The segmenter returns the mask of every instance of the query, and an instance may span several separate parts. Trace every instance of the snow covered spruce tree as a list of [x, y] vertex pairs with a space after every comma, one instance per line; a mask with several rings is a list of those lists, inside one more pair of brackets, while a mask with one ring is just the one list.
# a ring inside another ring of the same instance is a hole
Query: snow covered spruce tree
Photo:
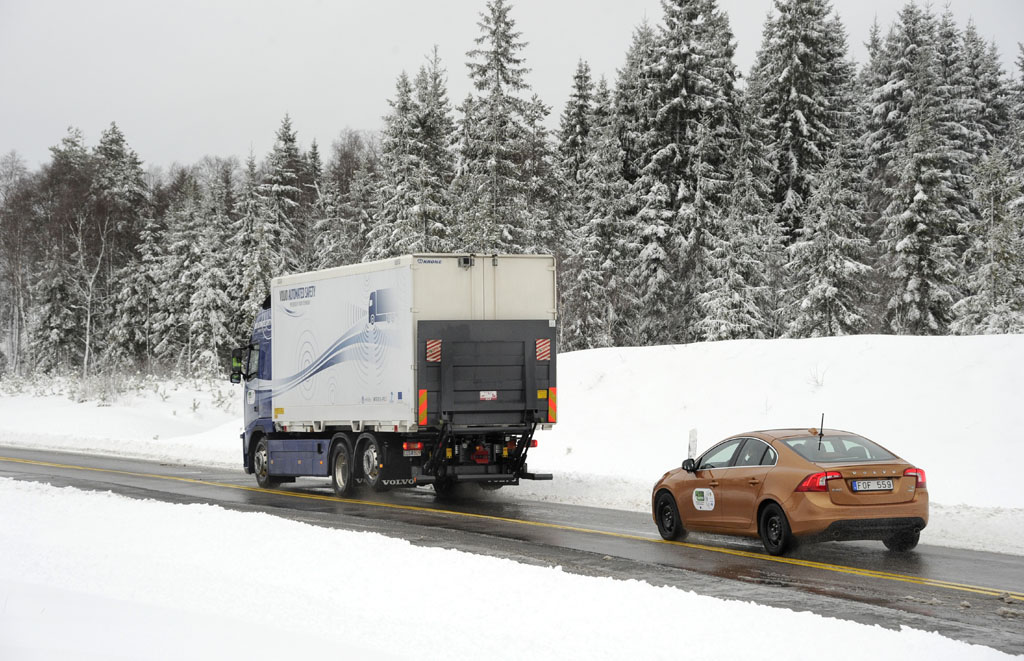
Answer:
[[299, 261], [304, 261], [304, 257], [295, 254], [307, 242], [299, 238], [304, 230], [300, 216], [302, 195], [301, 178], [305, 168], [298, 146], [296, 133], [292, 128], [290, 117], [286, 114], [276, 135], [276, 140], [265, 164], [265, 174], [260, 185], [259, 190], [270, 218], [268, 239], [277, 257], [278, 267], [271, 276], [293, 270]]
[[729, 139], [736, 133], [732, 112], [737, 74], [732, 58], [734, 48], [728, 20], [712, 0], [664, 0], [664, 21], [657, 35], [651, 67], [657, 80], [652, 99], [653, 123], [640, 142], [645, 146], [644, 165], [632, 187], [640, 207], [637, 219], [639, 253], [632, 277], [639, 296], [639, 308], [643, 310], [640, 332], [641, 342], [653, 344], [700, 340], [698, 298], [705, 290], [711, 238], [729, 183], [725, 170]]
[[356, 263], [362, 260], [366, 251], [375, 213], [373, 199], [377, 184], [378, 155], [376, 140], [361, 133], [347, 128], [332, 146], [332, 156], [326, 169], [323, 188], [315, 205], [315, 263], [319, 269]]
[[709, 259], [714, 268], [709, 274], [708, 286], [702, 302], [705, 317], [701, 321], [703, 335], [709, 339], [730, 339], [776, 337], [782, 334], [784, 243], [783, 231], [771, 211], [772, 166], [763, 151], [762, 121], [753, 114], [748, 98], [756, 93], [756, 87], [751, 87], [738, 99], [737, 112], [739, 134], [730, 151], [728, 169], [733, 188], [720, 219], [720, 233]]
[[558, 134], [557, 163], [559, 204], [555, 220], [551, 226], [551, 235], [547, 243], [555, 245], [558, 277], [559, 307], [563, 323], [560, 327], [562, 347], [570, 346], [567, 337], [567, 327], [577, 322], [571, 316], [577, 313], [574, 304], [580, 293], [577, 288], [570, 294], [570, 288], [575, 288], [582, 264], [580, 253], [579, 232], [587, 221], [587, 210], [583, 192], [582, 169], [588, 154], [588, 140], [591, 129], [593, 85], [588, 64], [580, 59], [575, 72], [571, 92], [561, 115]]
[[417, 211], [427, 229], [423, 250], [429, 252], [446, 252], [451, 250], [451, 228], [452, 224], [450, 190], [455, 171], [455, 158], [453, 150], [455, 138], [455, 124], [450, 103], [447, 94], [447, 73], [442, 64], [436, 45], [426, 65], [420, 67], [414, 82], [417, 113], [415, 123], [418, 139], [415, 144], [419, 149], [419, 168], [416, 173]]
[[768, 155], [774, 166], [775, 177], [772, 190], [780, 224], [791, 243], [802, 225], [803, 207], [813, 193], [828, 154], [840, 145], [851, 122], [853, 106], [854, 65], [848, 60], [845, 31], [838, 18], [832, 15], [830, 0], [775, 0], [777, 15], [766, 21], [763, 40], [752, 74], [751, 86], [759, 89], [754, 101], [757, 114], [768, 129]]
[[862, 307], [867, 297], [867, 285], [870, 267], [865, 261], [869, 242], [863, 234], [861, 213], [863, 202], [847, 160], [837, 149], [829, 157], [819, 177], [814, 191], [804, 207], [803, 221], [795, 241], [788, 247], [789, 259], [787, 268], [792, 274], [791, 280], [794, 284], [792, 309], [786, 334], [792, 337], [823, 337], [856, 334], [868, 327]]
[[478, 24], [482, 33], [476, 40], [478, 47], [468, 52], [470, 77], [476, 91], [461, 107], [463, 115], [460, 125], [458, 173], [454, 187], [459, 196], [456, 246], [463, 250], [479, 252], [537, 252], [537, 229], [530, 214], [531, 195], [540, 182], [530, 180], [544, 171], [536, 157], [535, 131], [547, 109], [525, 98], [531, 93], [525, 77], [528, 71], [520, 54], [524, 46], [505, 0], [489, 0]]
[[886, 326], [893, 332], [904, 334], [942, 334], [947, 332], [957, 294], [954, 286], [958, 244], [957, 229], [963, 217], [954, 171], [950, 167], [951, 141], [941, 125], [943, 113], [936, 91], [940, 84], [935, 64], [936, 25], [933, 15], [910, 3], [901, 10], [896, 28], [888, 37], [886, 50], [892, 62], [887, 82], [872, 91], [873, 110], [868, 125], [866, 148], [871, 164], [869, 185], [876, 190], [875, 197], [885, 204], [879, 220], [882, 227], [880, 266], [883, 278]]
[[980, 218], [965, 229], [970, 246], [965, 250], [963, 287], [967, 295], [953, 306], [955, 317], [952, 327], [953, 331], [960, 334], [1024, 333], [1024, 205], [1024, 178], [1020, 171], [1013, 172], [1008, 159], [1000, 150], [995, 150], [975, 171], [974, 192], [980, 212]]
[[621, 173], [624, 154], [619, 142], [610, 93], [606, 82], [602, 77], [594, 92], [592, 109], [587, 118], [588, 128], [582, 151], [584, 156], [576, 175], [579, 195], [576, 201], [583, 222], [568, 232], [566, 241], [568, 257], [563, 270], [570, 274], [564, 279], [562, 347], [568, 350], [614, 346], [619, 328], [627, 325], [624, 318], [633, 296], [623, 275], [625, 244], [628, 231], [625, 221], [623, 199], [628, 191], [628, 186]]
[[396, 83], [395, 97], [388, 102], [392, 110], [385, 118], [385, 127], [382, 138], [382, 152], [380, 184], [377, 190], [377, 206], [379, 210], [370, 232], [368, 249], [363, 258], [369, 261], [414, 252], [421, 252], [428, 241], [429, 229], [419, 217], [415, 185], [416, 175], [420, 167], [420, 148], [414, 144], [418, 139], [415, 122], [417, 112], [412, 95], [412, 85], [406, 73], [402, 72]]
[[646, 21], [635, 29], [623, 66], [619, 71], [614, 93], [614, 107], [616, 128], [623, 153], [622, 175], [631, 184], [637, 179], [649, 155], [644, 141], [649, 135], [654, 117], [654, 97], [657, 86], [657, 72], [654, 66], [655, 57], [656, 31]]
[[443, 71], [436, 49], [428, 67], [422, 67], [416, 77], [415, 88], [404, 71], [397, 81], [395, 98], [389, 102], [393, 110], [385, 118], [385, 128], [382, 139], [380, 178], [376, 206], [379, 212], [374, 218], [365, 259], [376, 259], [415, 252], [446, 251], [449, 241], [448, 191], [453, 175], [453, 162], [450, 148], [454, 126], [449, 109]]
[[280, 245], [275, 225], [276, 221], [268, 207], [254, 155], [250, 154], [246, 162], [241, 193], [235, 203], [233, 230], [229, 245], [229, 279], [235, 299], [234, 317], [229, 324], [230, 335], [238, 339], [247, 337], [253, 322], [264, 300], [270, 293], [270, 280], [283, 272], [284, 265], [280, 255]]

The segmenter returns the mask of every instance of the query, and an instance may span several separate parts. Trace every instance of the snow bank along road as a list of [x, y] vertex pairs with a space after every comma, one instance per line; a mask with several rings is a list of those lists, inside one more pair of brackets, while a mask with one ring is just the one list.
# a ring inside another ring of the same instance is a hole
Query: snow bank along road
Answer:
[[[913, 554], [899, 555], [888, 553], [880, 543], [808, 544], [784, 559], [764, 555], [756, 542], [695, 534], [685, 542], [661, 541], [646, 513], [482, 497], [473, 489], [473, 498], [439, 503], [428, 489], [406, 490], [377, 495], [366, 490], [353, 500], [335, 498], [324, 480], [301, 480], [290, 488], [272, 491], [260, 490], [241, 472], [0, 447], [0, 476], [180, 503], [208, 503], [243, 511], [256, 511], [326, 527], [375, 532], [401, 537], [421, 546], [441, 546], [533, 563], [560, 565], [569, 572], [646, 580], [652, 584], [671, 585], [713, 596], [746, 600], [890, 627], [902, 624], [1016, 654], [1024, 653], [1024, 636], [1019, 617], [1024, 614], [1024, 575], [1019, 557], [922, 545]], [[479, 584], [492, 587], [500, 598], [500, 586], [484, 578]], [[440, 580], [451, 570], [440, 570]]]

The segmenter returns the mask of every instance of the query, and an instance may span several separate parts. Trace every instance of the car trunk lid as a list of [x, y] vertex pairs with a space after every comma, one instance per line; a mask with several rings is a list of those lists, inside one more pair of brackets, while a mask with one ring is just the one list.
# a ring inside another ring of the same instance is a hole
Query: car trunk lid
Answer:
[[[914, 498], [917, 486], [917, 479], [915, 475], [904, 476], [903, 472], [909, 466], [904, 463], [887, 462], [866, 464], [845, 464], [841, 465], [824, 463], [818, 465], [824, 470], [840, 472], [842, 479], [828, 480], [828, 490], [832, 503], [839, 505], [878, 505], [908, 502]], [[886, 488], [891, 480], [892, 489]]]

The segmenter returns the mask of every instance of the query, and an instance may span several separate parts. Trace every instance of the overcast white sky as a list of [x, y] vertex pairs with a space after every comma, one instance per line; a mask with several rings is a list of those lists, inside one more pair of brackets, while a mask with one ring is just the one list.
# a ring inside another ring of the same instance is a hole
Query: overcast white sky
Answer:
[[[289, 112], [303, 149], [316, 137], [325, 155], [343, 127], [378, 130], [397, 76], [403, 69], [413, 74], [436, 43], [449, 73], [449, 95], [456, 106], [470, 90], [464, 54], [472, 48], [485, 0], [295, 0], [287, 2], [177, 0], [157, 2], [134, 0], [0, 0], [0, 154], [15, 149], [34, 167], [49, 160], [49, 147], [58, 143], [70, 124], [81, 128], [92, 146], [108, 123], [115, 120], [146, 164], [193, 163], [206, 154], [246, 156], [251, 148], [260, 159], [269, 151], [282, 116]], [[660, 0], [512, 0], [512, 15], [528, 46], [524, 52], [534, 90], [553, 108], [551, 126], [556, 126], [578, 58], [589, 61], [595, 73], [614, 81], [635, 27], [645, 19], [657, 24], [661, 17]], [[1024, 40], [1024, 2], [1017, 0], [952, 0], [951, 6], [962, 27], [971, 15], [983, 36], [998, 43], [1007, 72], [1017, 55], [1017, 40]], [[771, 0], [718, 0], [729, 13], [737, 42], [737, 63], [745, 73], [753, 62]], [[885, 28], [893, 21], [902, 3], [885, 0], [832, 0], [846, 24], [854, 57], [863, 62], [868, 29], [875, 16]]]

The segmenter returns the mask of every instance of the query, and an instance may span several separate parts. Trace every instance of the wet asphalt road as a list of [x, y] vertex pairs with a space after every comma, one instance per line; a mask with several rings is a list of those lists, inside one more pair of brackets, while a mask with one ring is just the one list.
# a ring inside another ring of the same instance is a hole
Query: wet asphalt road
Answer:
[[693, 533], [681, 543], [662, 542], [649, 514], [517, 500], [513, 486], [493, 495], [468, 484], [461, 498], [438, 501], [430, 488], [405, 489], [379, 494], [363, 488], [350, 500], [335, 499], [327, 479], [305, 478], [274, 491], [258, 490], [253, 477], [237, 471], [83, 455], [0, 447], [0, 476], [116, 493], [174, 503], [208, 503], [239, 511], [259, 511], [320, 526], [376, 532], [406, 539], [418, 545], [452, 548], [540, 565], [559, 565], [567, 571], [588, 575], [644, 580], [656, 585], [670, 585], [712, 596], [749, 601], [893, 628], [909, 626], [1017, 654], [1024, 654], [1024, 557], [921, 545], [911, 554], [891, 554], [878, 542], [806, 544], [782, 559], [767, 557], [758, 541]]

